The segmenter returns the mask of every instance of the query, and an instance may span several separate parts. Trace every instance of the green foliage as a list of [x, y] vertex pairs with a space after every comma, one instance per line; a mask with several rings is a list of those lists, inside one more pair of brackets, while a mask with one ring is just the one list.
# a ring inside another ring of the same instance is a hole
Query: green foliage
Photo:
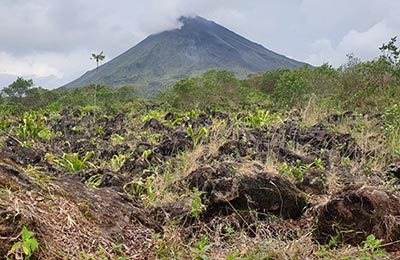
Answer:
[[37, 111], [29, 111], [22, 114], [21, 121], [15, 129], [16, 135], [23, 138], [31, 138], [33, 139], [40, 138], [43, 140], [48, 141], [53, 135], [49, 129], [45, 125], [47, 118]]
[[306, 170], [313, 166], [314, 163], [308, 164], [301, 163], [298, 159], [296, 162], [296, 165], [290, 165], [284, 162], [279, 164], [279, 170], [281, 173], [282, 174], [291, 177], [295, 177], [298, 182], [299, 180], [299, 182], [303, 181], [303, 175]]
[[264, 73], [261, 78], [261, 82], [258, 84], [258, 88], [262, 91], [267, 93], [271, 93], [275, 88], [277, 84], [277, 83], [282, 76], [284, 74], [290, 72], [290, 70], [286, 69], [276, 69], [278, 70], [269, 71]]
[[86, 153], [83, 157], [84, 158], [79, 158], [79, 153], [75, 153], [71, 154], [64, 153], [62, 157], [57, 160], [56, 161], [59, 165], [63, 167], [69, 172], [76, 172], [85, 169], [89, 163], [90, 158], [91, 158], [95, 152], [91, 151]]
[[161, 98], [172, 105], [173, 107], [182, 109], [209, 108], [219, 106], [235, 106], [246, 99], [246, 92], [243, 91], [240, 81], [231, 72], [211, 70], [203, 74], [202, 76], [188, 79], [183, 79], [177, 82], [170, 91], [164, 94]]
[[16, 80], [7, 87], [3, 88], [2, 92], [9, 98], [13, 101], [16, 102], [21, 101], [23, 97], [27, 96], [27, 91], [33, 86], [33, 82], [32, 79], [28, 80], [23, 79], [23, 77], [18, 77]]
[[34, 238], [31, 232], [24, 226], [23, 227], [21, 233], [21, 239], [13, 245], [7, 254], [7, 259], [9, 259], [9, 256], [14, 255], [16, 260], [17, 259], [24, 259], [29, 260], [32, 256], [34, 252], [38, 249], [39, 245], [38, 241]]
[[95, 174], [91, 176], [85, 181], [85, 184], [89, 187], [95, 189], [93, 188], [98, 188], [100, 185], [102, 181], [103, 175], [101, 174]]
[[385, 111], [382, 117], [384, 121], [384, 125], [382, 127], [384, 131], [385, 135], [386, 142], [388, 146], [389, 151], [393, 153], [398, 156], [400, 156], [400, 105], [398, 104], [394, 104]]
[[391, 64], [398, 64], [400, 61], [399, 57], [400, 53], [400, 51], [398, 47], [396, 46], [397, 36], [391, 38], [389, 42], [387, 44], [383, 44], [379, 49], [383, 53], [383, 57], [388, 60]]
[[377, 259], [388, 259], [389, 257], [386, 252], [384, 248], [382, 248], [382, 240], [380, 239], [376, 239], [374, 235], [370, 234], [363, 243], [362, 252], [359, 257], [360, 257], [360, 259], [368, 260]]
[[92, 53], [91, 55], [91, 59], [95, 60], [96, 62], [96, 71], [98, 70], [99, 62], [104, 60], [105, 59], [105, 55], [103, 55], [103, 51], [98, 54]]
[[309, 72], [310, 74], [310, 69], [306, 68], [300, 68], [295, 70], [291, 71], [284, 72], [279, 79], [273, 92], [272, 91], [272, 96], [279, 105], [283, 106], [287, 106], [291, 107], [297, 105], [301, 105], [308, 101], [308, 98], [312, 91], [311, 84], [307, 81], [306, 77]]
[[124, 137], [123, 137], [119, 135], [114, 133], [114, 134], [111, 135], [111, 142], [114, 144], [122, 144], [124, 141]]
[[127, 158], [128, 159], [130, 156], [130, 154], [126, 154], [118, 153], [119, 154], [114, 154], [111, 159], [109, 164], [110, 168], [114, 171], [118, 171], [124, 164]]
[[208, 137], [209, 133], [208, 129], [206, 127], [202, 127], [197, 133], [197, 135], [191, 125], [190, 124], [187, 128], [187, 132], [191, 138], [193, 142], [193, 146], [196, 147], [199, 143], [203, 136]]
[[124, 187], [124, 191], [128, 189], [127, 193], [133, 195], [134, 197], [138, 197], [144, 201], [145, 205], [149, 205], [156, 197], [156, 194], [153, 187], [153, 178], [155, 177], [150, 176], [146, 178], [146, 181], [136, 180], [130, 182], [125, 184]]
[[193, 188], [193, 191], [188, 195], [192, 196], [191, 209], [191, 216], [196, 217], [198, 217], [202, 212], [205, 208], [205, 206], [202, 202], [201, 195], [205, 194], [207, 192], [200, 191], [199, 192], [197, 188]]
[[208, 258], [206, 254], [210, 249], [211, 246], [207, 243], [207, 238], [204, 236], [202, 236], [198, 244], [193, 247], [190, 248], [192, 259], [201, 260], [207, 260]]
[[278, 122], [282, 123], [283, 121], [279, 114], [275, 113], [271, 113], [270, 111], [266, 110], [259, 109], [257, 108], [255, 112], [255, 113], [248, 114], [247, 116], [240, 119], [241, 122], [244, 122], [247, 127], [254, 128], [260, 128], [266, 126], [271, 126], [274, 122]]

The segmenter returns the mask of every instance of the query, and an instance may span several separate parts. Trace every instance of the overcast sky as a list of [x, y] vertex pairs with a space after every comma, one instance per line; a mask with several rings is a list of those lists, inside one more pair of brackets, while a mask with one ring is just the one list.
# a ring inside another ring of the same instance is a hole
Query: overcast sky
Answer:
[[179, 26], [175, 19], [183, 15], [198, 15], [222, 25], [249, 39], [283, 55], [318, 66], [327, 62], [336, 67], [346, 63], [346, 54], [352, 53], [363, 60], [372, 59], [380, 54], [378, 48], [392, 37], [400, 34], [400, 0], [219, 0], [59, 0], [0, 0], [0, 87], [7, 86], [19, 76], [33, 80], [36, 86], [47, 88], [55, 88], [67, 83], [95, 67], [95, 62], [90, 59], [91, 53], [105, 52], [107, 62], [141, 41], [148, 35]]

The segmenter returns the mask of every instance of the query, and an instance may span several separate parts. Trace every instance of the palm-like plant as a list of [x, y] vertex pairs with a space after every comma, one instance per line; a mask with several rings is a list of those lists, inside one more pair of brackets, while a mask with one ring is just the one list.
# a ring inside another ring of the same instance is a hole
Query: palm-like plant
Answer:
[[[99, 62], [104, 60], [105, 58], [103, 51], [98, 54], [92, 53], [92, 55], [91, 59], [92, 59], [96, 61], [96, 73], [98, 72]], [[96, 113], [97, 97], [97, 85], [95, 82], [94, 87], [94, 118], [93, 122], [95, 122]]]

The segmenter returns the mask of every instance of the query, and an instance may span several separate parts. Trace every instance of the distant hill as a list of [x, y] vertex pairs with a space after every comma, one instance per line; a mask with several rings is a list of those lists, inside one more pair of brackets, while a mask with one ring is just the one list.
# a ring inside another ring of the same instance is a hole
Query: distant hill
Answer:
[[66, 88], [81, 87], [96, 83], [113, 87], [130, 84], [137, 86], [143, 96], [152, 96], [182, 78], [198, 75], [210, 69], [221, 69], [235, 72], [237, 76], [244, 77], [250, 73], [272, 70], [280, 68], [295, 68], [306, 64], [286, 57], [276, 53], [235, 33], [220, 25], [197, 16], [198, 17], [182, 17], [178, 19], [182, 24], [181, 28], [150, 35], [144, 40], [124, 53], [99, 67], [97, 73], [95, 69], [87, 72], [77, 79], [65, 85]]

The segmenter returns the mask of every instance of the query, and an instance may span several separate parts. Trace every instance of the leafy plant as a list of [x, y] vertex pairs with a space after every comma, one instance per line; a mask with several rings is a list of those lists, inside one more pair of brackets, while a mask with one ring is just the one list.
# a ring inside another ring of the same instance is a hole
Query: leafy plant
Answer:
[[90, 158], [91, 158], [95, 152], [91, 151], [86, 153], [83, 157], [84, 158], [79, 158], [79, 153], [75, 153], [71, 154], [64, 153], [62, 157], [56, 161], [59, 165], [63, 167], [69, 172], [74, 172], [79, 171], [85, 169], [85, 168], [89, 162]]
[[129, 189], [128, 193], [136, 197], [138, 197], [145, 201], [146, 205], [150, 203], [156, 198], [156, 194], [153, 188], [153, 179], [150, 175], [149, 178], [148, 176], [145, 182], [144, 182], [140, 180], [136, 181], [132, 181], [128, 183], [126, 183], [123, 187], [125, 191], [129, 187]]
[[119, 154], [114, 154], [111, 159], [109, 165], [110, 166], [112, 170], [117, 171], [123, 166], [126, 160], [126, 159], [130, 157], [130, 154], [126, 154], [118, 153]]
[[123, 139], [125, 138], [117, 134], [112, 134], [110, 140], [111, 138], [111, 142], [114, 144], [119, 144], [123, 143], [125, 139]]
[[381, 259], [385, 258], [389, 258], [384, 248], [382, 248], [382, 240], [380, 239], [376, 239], [374, 235], [370, 234], [363, 243], [362, 251], [363, 251], [360, 255], [360, 259], [366, 259], [364, 260], [371, 259], [377, 259], [377, 258]]
[[200, 191], [199, 192], [197, 188], [193, 188], [193, 191], [189, 194], [194, 197], [193, 198], [191, 204], [191, 215], [194, 217], [198, 217], [204, 209], [205, 207], [203, 203], [202, 202], [201, 195], [206, 193], [207, 192]]
[[102, 174], [95, 174], [93, 175], [86, 180], [85, 184], [91, 188], [98, 188], [100, 185], [102, 181]]
[[271, 125], [276, 121], [283, 122], [283, 121], [280, 116], [276, 113], [271, 113], [270, 111], [266, 110], [256, 109], [255, 113], [252, 113], [243, 118], [242, 121], [244, 121], [247, 127], [256, 128], [258, 128]]
[[17, 136], [23, 137], [26, 138], [36, 138], [40, 137], [40, 133], [43, 131], [48, 130], [44, 125], [46, 118], [35, 111], [28, 111], [30, 112], [26, 112], [22, 115], [21, 122], [15, 129]]
[[192, 254], [193, 259], [200, 260], [207, 260], [208, 258], [206, 254], [210, 249], [211, 246], [207, 243], [207, 240], [205, 236], [202, 236], [198, 244], [194, 247], [190, 248], [190, 250]]
[[286, 163], [281, 163], [279, 164], [279, 168], [280, 172], [288, 176], [292, 176], [296, 178], [297, 180], [301, 182], [303, 179], [303, 175], [304, 171], [310, 168], [313, 164], [314, 163], [308, 164], [304, 164], [297, 160], [296, 163], [296, 165], [290, 165]]
[[324, 170], [325, 168], [325, 167], [321, 158], [315, 158], [312, 164], [313, 165], [318, 169], [320, 170]]
[[194, 131], [191, 124], [187, 128], [187, 132], [191, 138], [193, 142], [193, 146], [196, 147], [199, 143], [202, 137], [205, 136], [207, 137], [209, 133], [208, 129], [204, 127], [199, 130], [197, 134]]
[[14, 255], [16, 259], [24, 259], [29, 260], [35, 251], [38, 249], [39, 245], [38, 241], [34, 238], [31, 232], [24, 226], [23, 227], [21, 233], [22, 236], [20, 240], [13, 245], [10, 250], [7, 254], [7, 260], [10, 255]]
[[150, 164], [149, 160], [148, 160], [151, 155], [153, 154], [153, 150], [152, 149], [148, 149], [143, 151], [141, 156], [143, 160], [144, 160], [149, 164]]

